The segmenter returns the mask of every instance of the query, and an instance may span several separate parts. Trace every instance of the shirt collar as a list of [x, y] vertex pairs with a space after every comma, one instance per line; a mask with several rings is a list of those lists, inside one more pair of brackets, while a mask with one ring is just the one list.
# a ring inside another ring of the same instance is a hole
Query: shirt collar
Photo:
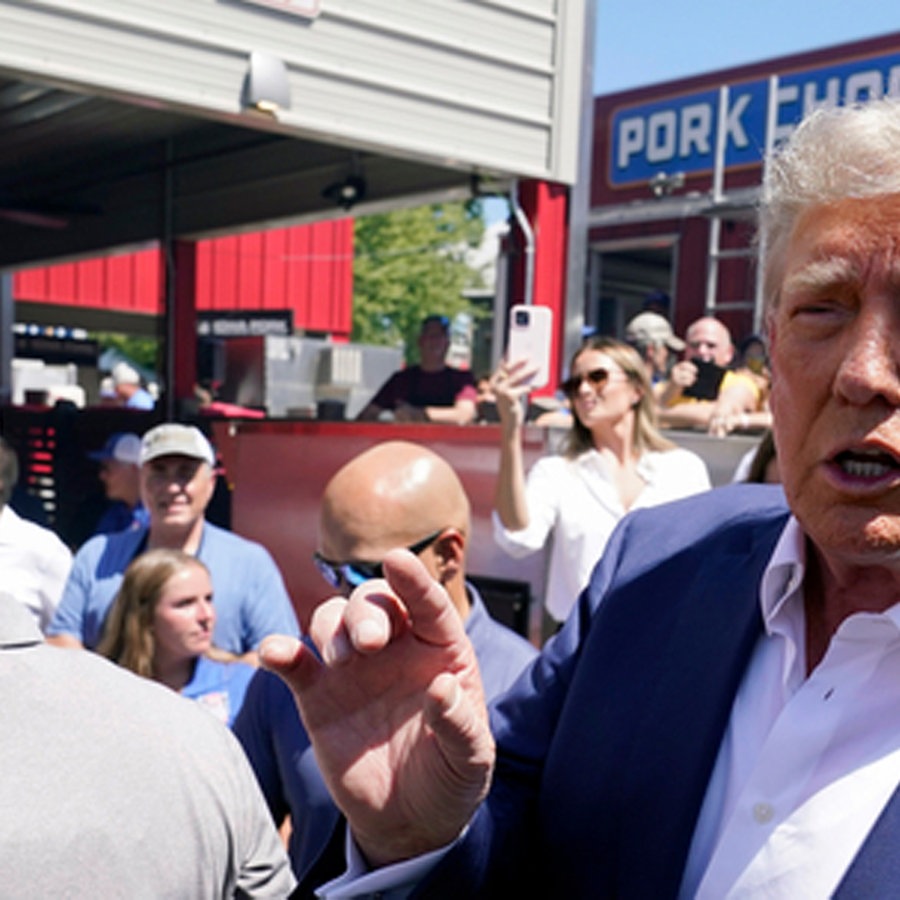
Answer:
[[[576, 458], [576, 463], [583, 467], [598, 473], [607, 480], [611, 480], [609, 469], [601, 453], [594, 448], [590, 448]], [[636, 472], [645, 482], [650, 483], [654, 480], [657, 474], [657, 463], [660, 453], [653, 451], [643, 451], [636, 462]]]
[[[761, 580], [760, 591], [761, 611], [767, 633], [772, 634], [774, 624], [786, 616], [796, 616], [803, 611], [797, 609], [798, 604], [802, 604], [803, 597], [801, 587], [805, 576], [806, 560], [806, 536], [796, 518], [792, 514], [786, 523]], [[882, 614], [900, 631], [900, 603], [896, 603]]]
[[761, 611], [766, 630], [771, 635], [773, 622], [785, 611], [788, 604], [794, 605], [802, 596], [799, 590], [804, 578], [806, 559], [805, 535], [796, 519], [792, 514], [786, 523], [763, 575], [760, 585], [760, 597]]
[[470, 609], [465, 621], [465, 631], [474, 644], [477, 633], [483, 628], [488, 616], [484, 603], [476, 587], [471, 582], [467, 581], [465, 583], [466, 592], [470, 603]]

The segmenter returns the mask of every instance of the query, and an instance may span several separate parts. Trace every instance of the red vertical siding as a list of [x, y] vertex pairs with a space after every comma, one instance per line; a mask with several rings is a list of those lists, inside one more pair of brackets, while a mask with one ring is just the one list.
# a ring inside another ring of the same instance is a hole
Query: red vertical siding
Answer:
[[141, 251], [24, 271], [14, 275], [14, 298], [24, 301], [148, 314], [157, 314], [161, 308], [159, 252], [155, 249]]
[[[520, 183], [520, 202], [530, 222], [534, 235], [533, 301], [536, 305], [547, 306], [554, 312], [554, 339], [551, 358], [551, 383], [534, 393], [548, 396], [553, 394], [562, 368], [561, 351], [564, 344], [566, 313], [566, 273], [568, 189], [560, 184], [531, 180]], [[523, 247], [512, 260], [515, 268], [512, 278], [514, 303], [521, 303], [524, 298], [526, 255]]]
[[[352, 291], [353, 219], [342, 219], [198, 242], [196, 256], [196, 294], [198, 310], [292, 309], [297, 329], [327, 332], [343, 338], [350, 334]], [[14, 275], [14, 296], [17, 300], [154, 315], [162, 311], [161, 260], [159, 250], [153, 249], [24, 271]]]

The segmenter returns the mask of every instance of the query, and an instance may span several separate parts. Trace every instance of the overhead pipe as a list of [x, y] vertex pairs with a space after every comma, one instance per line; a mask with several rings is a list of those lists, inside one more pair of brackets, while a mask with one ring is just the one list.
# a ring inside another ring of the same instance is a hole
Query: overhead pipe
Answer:
[[526, 214], [519, 201], [519, 184], [518, 179], [514, 179], [510, 191], [510, 204], [517, 223], [525, 239], [525, 285], [523, 302], [528, 305], [532, 305], [534, 300], [534, 288], [535, 242], [534, 233]]

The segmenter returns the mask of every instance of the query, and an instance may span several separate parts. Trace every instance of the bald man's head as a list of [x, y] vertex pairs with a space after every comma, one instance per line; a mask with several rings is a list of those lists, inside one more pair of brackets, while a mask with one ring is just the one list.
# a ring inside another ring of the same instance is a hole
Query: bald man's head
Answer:
[[[458, 565], [460, 580], [464, 578], [462, 559], [469, 528], [469, 502], [457, 475], [443, 458], [422, 446], [404, 441], [389, 441], [368, 449], [343, 466], [326, 485], [321, 504], [319, 524], [319, 551], [324, 558], [337, 562], [380, 562], [390, 549], [411, 546], [436, 533], [445, 532], [453, 535], [459, 551]], [[434, 576], [448, 584], [443, 576], [441, 548], [423, 550], [422, 559]]]
[[686, 333], [687, 351], [688, 355], [709, 362], [713, 362], [722, 367], [728, 367], [734, 355], [734, 348], [729, 330], [722, 322], [715, 318], [706, 316], [697, 320], [689, 326]]

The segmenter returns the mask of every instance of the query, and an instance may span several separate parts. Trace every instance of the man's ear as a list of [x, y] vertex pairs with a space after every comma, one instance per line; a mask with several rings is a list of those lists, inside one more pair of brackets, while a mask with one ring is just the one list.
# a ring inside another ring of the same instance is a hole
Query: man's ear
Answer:
[[439, 576], [438, 580], [443, 584], [450, 580], [462, 571], [464, 563], [466, 538], [460, 530], [454, 527], [448, 527], [441, 535], [432, 546], [436, 565]]

